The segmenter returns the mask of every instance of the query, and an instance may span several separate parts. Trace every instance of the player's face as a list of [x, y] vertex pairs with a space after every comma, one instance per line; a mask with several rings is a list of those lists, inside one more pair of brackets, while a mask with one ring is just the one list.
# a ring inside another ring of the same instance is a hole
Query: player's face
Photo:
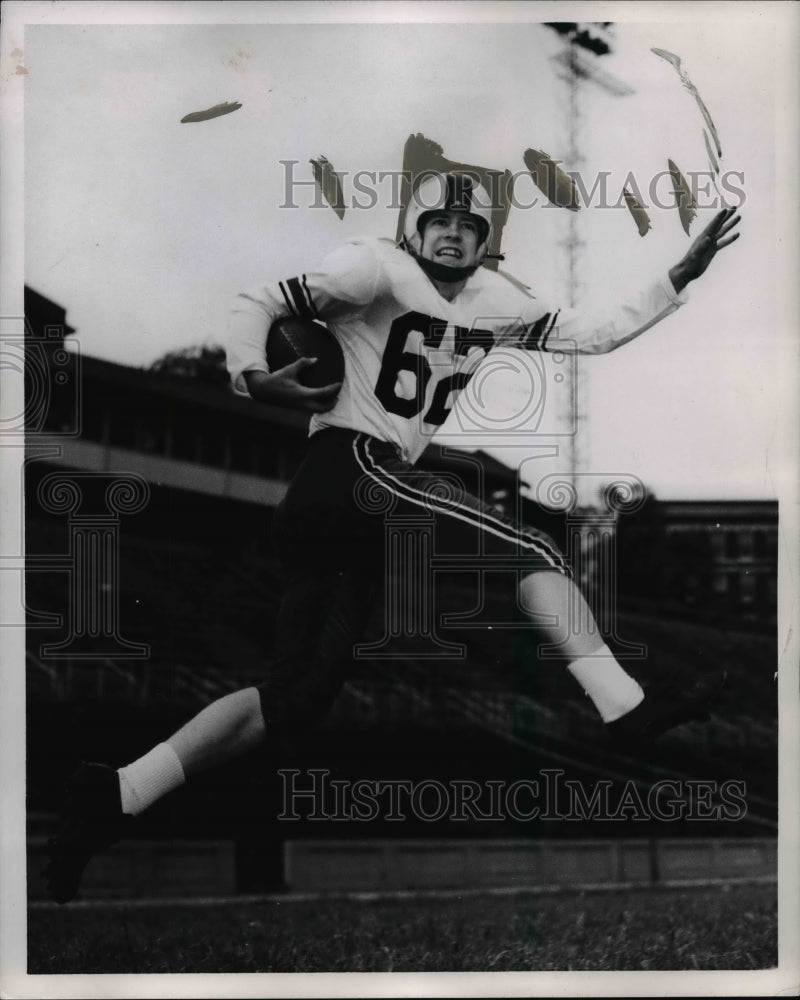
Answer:
[[422, 236], [421, 257], [446, 266], [462, 268], [475, 266], [479, 263], [478, 254], [480, 243], [479, 225], [473, 217], [462, 211], [448, 210], [434, 213], [426, 223]]

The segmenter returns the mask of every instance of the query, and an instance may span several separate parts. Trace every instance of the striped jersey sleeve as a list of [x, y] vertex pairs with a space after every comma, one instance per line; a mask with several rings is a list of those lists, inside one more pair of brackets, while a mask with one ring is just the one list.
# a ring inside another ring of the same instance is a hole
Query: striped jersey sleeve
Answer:
[[319, 315], [318, 310], [309, 290], [307, 275], [303, 275], [278, 282], [278, 286], [289, 315], [309, 319], [317, 319]]
[[574, 309], [561, 309], [549, 307], [533, 299], [517, 320], [496, 341], [506, 346], [527, 350], [587, 354], [599, 354], [608, 353], [629, 342], [675, 311], [688, 300], [686, 293], [676, 293], [668, 278], [655, 282], [621, 305], [616, 307], [606, 315], [586, 314]]
[[261, 286], [237, 296], [231, 311], [226, 352], [228, 369], [237, 392], [247, 393], [243, 375], [247, 371], [269, 371], [266, 360], [266, 343], [269, 330], [277, 319], [289, 316], [323, 320], [334, 320], [366, 306], [375, 295], [380, 273], [380, 266], [371, 247], [359, 241], [353, 241], [337, 249], [324, 260], [318, 270]]

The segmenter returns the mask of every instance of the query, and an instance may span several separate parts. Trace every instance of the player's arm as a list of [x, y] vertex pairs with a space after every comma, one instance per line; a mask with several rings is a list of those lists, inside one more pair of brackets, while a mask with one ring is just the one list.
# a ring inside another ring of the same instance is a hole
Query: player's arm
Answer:
[[504, 341], [510, 345], [532, 350], [592, 354], [608, 353], [631, 341], [674, 312], [687, 300], [684, 291], [687, 284], [704, 273], [719, 250], [733, 242], [739, 235], [730, 231], [740, 222], [731, 208], [718, 214], [695, 241], [680, 262], [670, 269], [668, 278], [656, 282], [602, 318], [572, 310], [556, 310], [534, 305], [515, 332], [510, 331]]
[[665, 278], [645, 289], [605, 316], [563, 308], [551, 308], [537, 300], [495, 340], [497, 344], [531, 351], [558, 352], [572, 354], [601, 354], [610, 352], [631, 341], [677, 310], [686, 299], [676, 292], [669, 280]]
[[249, 370], [242, 374], [249, 395], [259, 402], [300, 410], [311, 413], [325, 413], [334, 406], [342, 384], [338, 382], [316, 388], [307, 387], [300, 380], [300, 375], [306, 367], [313, 366], [315, 359], [307, 358], [299, 358], [296, 362], [273, 372]]
[[377, 281], [377, 263], [372, 253], [362, 245], [348, 244], [328, 256], [318, 271], [266, 285], [236, 297], [230, 318], [227, 347], [227, 365], [236, 391], [248, 394], [259, 401], [301, 409], [310, 412], [323, 412], [331, 407], [341, 386], [337, 383], [313, 390], [300, 384], [299, 377], [304, 367], [313, 364], [312, 359], [301, 359], [278, 371], [270, 372], [266, 359], [266, 347], [269, 331], [275, 321], [288, 316], [299, 316], [306, 319], [335, 320], [360, 307], [374, 295]]

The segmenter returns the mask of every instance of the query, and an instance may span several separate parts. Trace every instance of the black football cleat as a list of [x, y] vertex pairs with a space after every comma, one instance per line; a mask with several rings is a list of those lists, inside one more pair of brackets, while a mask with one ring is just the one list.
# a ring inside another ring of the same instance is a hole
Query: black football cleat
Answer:
[[645, 697], [640, 704], [620, 718], [606, 725], [608, 736], [613, 745], [619, 749], [634, 748], [649, 744], [668, 731], [680, 725], [694, 721], [708, 721], [712, 708], [718, 701], [725, 683], [726, 671], [721, 670], [695, 676], [689, 680], [685, 675], [671, 674], [664, 679], [655, 681], [645, 689]]
[[102, 764], [82, 763], [68, 780], [65, 788], [60, 827], [55, 836], [48, 840], [46, 847], [48, 862], [43, 873], [51, 899], [60, 904], [68, 902], [77, 895], [83, 871], [93, 856], [125, 836], [134, 817], [122, 813], [117, 770]]

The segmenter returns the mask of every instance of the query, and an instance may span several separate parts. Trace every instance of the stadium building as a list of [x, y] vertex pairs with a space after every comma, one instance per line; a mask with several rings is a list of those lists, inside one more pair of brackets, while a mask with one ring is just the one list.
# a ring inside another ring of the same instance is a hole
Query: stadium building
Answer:
[[[306, 843], [326, 844], [333, 860], [321, 865], [322, 882], [343, 859], [335, 844], [365, 842], [348, 871], [384, 872], [402, 843], [441, 841], [428, 876], [456, 871], [476, 844], [495, 845], [506, 878], [517, 863], [502, 845], [593, 844], [617, 873], [625, 866], [621, 842], [647, 843], [638, 863], [648, 879], [659, 866], [654, 846], [666, 837], [705, 838], [707, 845], [749, 837], [762, 872], [773, 864], [776, 823], [776, 705], [773, 691], [777, 512], [775, 503], [654, 502], [615, 524], [621, 608], [608, 641], [631, 660], [631, 670], [725, 658], [735, 682], [720, 716], [670, 735], [651, 759], [628, 760], [606, 749], [601, 726], [554, 656], [539, 655], [535, 633], [521, 630], [502, 595], [514, 592], [514, 568], [487, 576], [440, 556], [426, 526], [391, 525], [419, 555], [410, 579], [388, 581], [346, 687], [322, 729], [296, 746], [276, 748], [206, 778], [159, 803], [142, 818], [140, 840], [122, 851], [129, 875], [99, 859], [94, 891], [203, 891], [219, 886], [251, 891], [278, 886], [292, 873], [284, 867], [285, 843], [294, 844], [294, 871], [311, 866]], [[119, 767], [165, 736], [208, 700], [262, 679], [271, 654], [273, 623], [281, 591], [280, 573], [268, 542], [271, 516], [304, 452], [306, 418], [234, 395], [211, 350], [140, 371], [66, 350], [72, 330], [62, 307], [26, 288], [26, 571], [28, 746], [31, 872], [52, 821], [58, 786], [79, 759], [101, 759]], [[431, 447], [423, 461], [462, 481], [468, 489], [564, 539], [571, 537], [569, 518], [540, 510], [523, 497], [516, 473], [485, 455]], [[390, 782], [413, 799], [399, 821], [388, 798], [358, 809], [343, 797], [359, 782]], [[685, 799], [694, 782], [742, 785], [723, 807], [697, 817]], [[532, 816], [533, 779], [541, 792], [556, 772], [573, 783], [567, 805]], [[668, 779], [681, 788], [672, 815], [640, 807], [655, 783]], [[414, 604], [414, 587], [426, 578], [435, 581], [436, 613], [428, 620]], [[518, 782], [526, 801], [492, 800], [492, 790]], [[463, 797], [443, 810], [437, 804], [441, 788]], [[463, 807], [466, 788], [478, 788], [477, 806]], [[598, 788], [610, 790], [610, 800], [593, 799]], [[603, 560], [600, 548], [581, 557]]]

